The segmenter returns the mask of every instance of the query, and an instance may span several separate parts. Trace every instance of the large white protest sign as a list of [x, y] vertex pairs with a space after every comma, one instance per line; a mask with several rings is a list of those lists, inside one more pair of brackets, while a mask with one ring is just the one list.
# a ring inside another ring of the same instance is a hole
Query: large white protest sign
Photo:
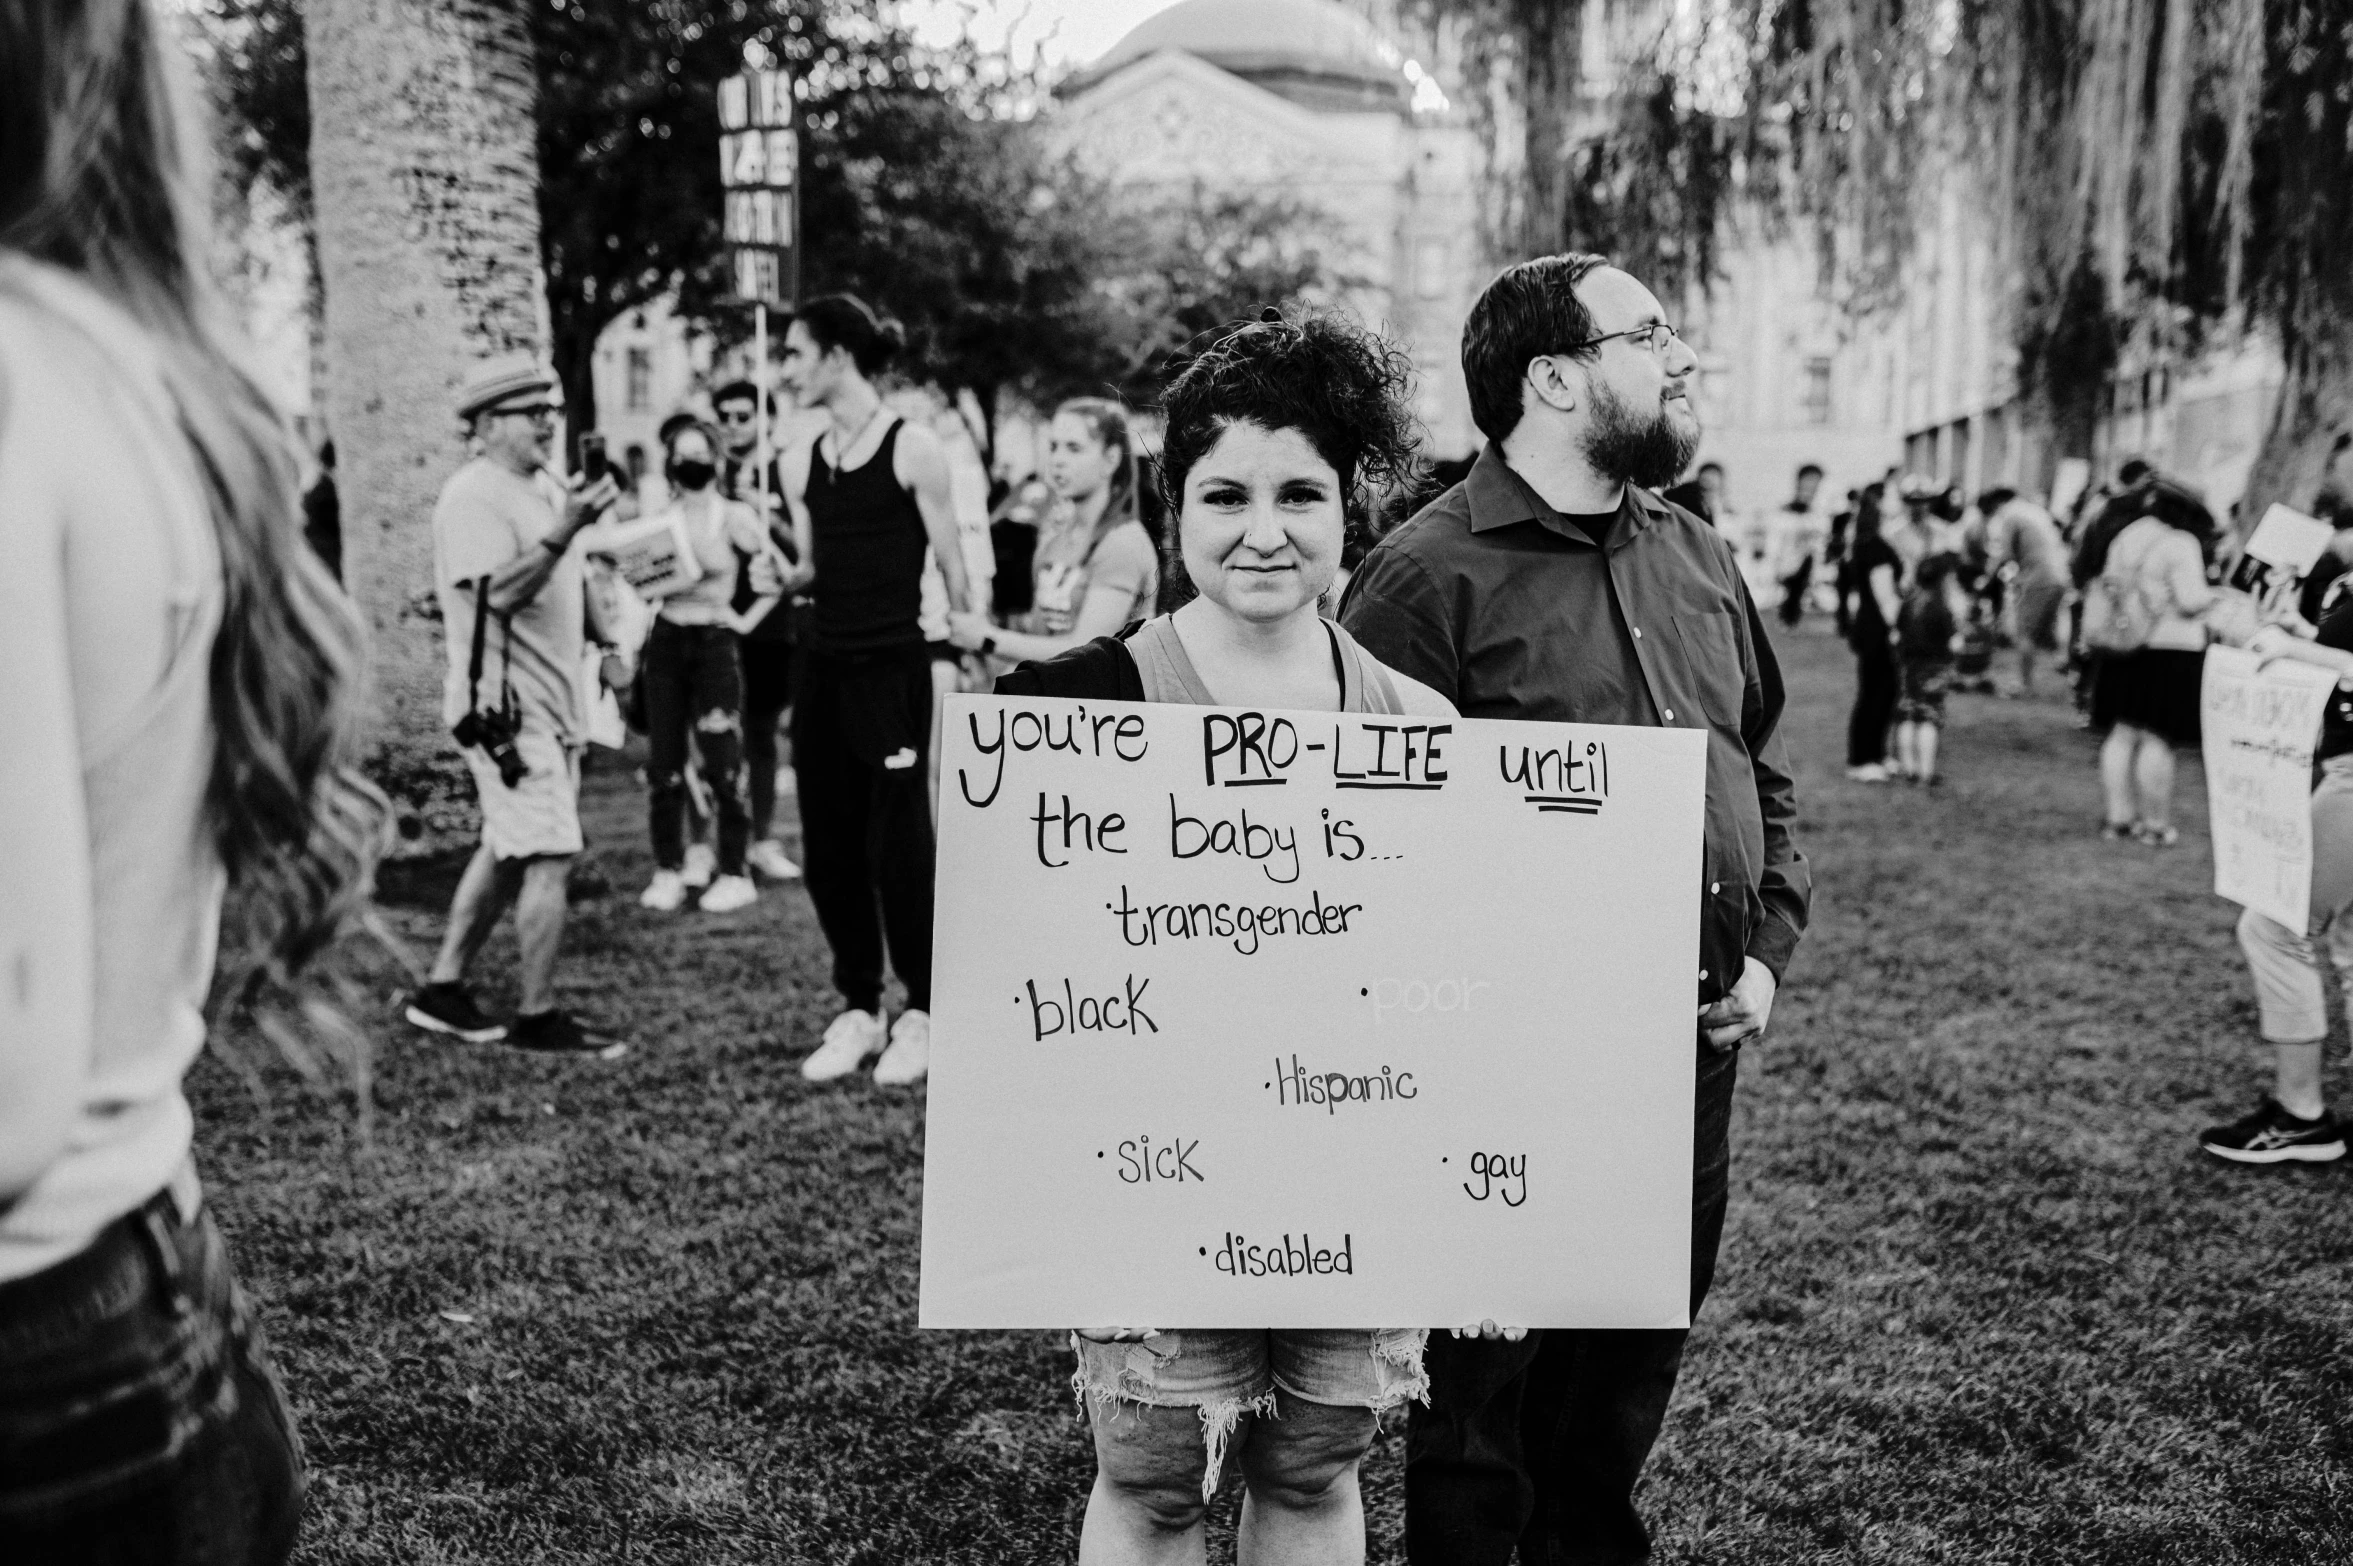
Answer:
[[2311, 768], [2324, 706], [2337, 678], [2328, 670], [2287, 660], [2259, 669], [2257, 659], [2245, 650], [2216, 646], [2206, 652], [2202, 688], [2203, 745], [2214, 849], [2216, 892], [2302, 932], [2308, 925], [2312, 858], [2310, 816]]
[[1487, 1319], [1538, 1326], [1666, 1327], [1686, 1324], [1705, 747], [1702, 732], [953, 696], [946, 705], [920, 1308], [924, 1327], [1438, 1326]]

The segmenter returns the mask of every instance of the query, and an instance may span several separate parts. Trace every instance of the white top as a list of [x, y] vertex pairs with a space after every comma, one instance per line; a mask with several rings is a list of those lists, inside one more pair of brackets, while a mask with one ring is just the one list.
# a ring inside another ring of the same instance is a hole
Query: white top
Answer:
[[[10, 744], [45, 750], [0, 761], [14, 810], [42, 817], [11, 823], [23, 837], [0, 860], [0, 899], [10, 911], [38, 910], [50, 929], [9, 931], [12, 994], [0, 1006], [0, 1065], [10, 1090], [38, 1075], [53, 1083], [61, 1057], [72, 1085], [62, 1148], [14, 1202], [0, 1207], [0, 1280], [31, 1275], [83, 1249], [107, 1225], [173, 1182], [186, 1189], [193, 1122], [180, 1082], [206, 1038], [202, 1009], [214, 967], [224, 878], [204, 816], [214, 746], [208, 664], [225, 592], [213, 525], [157, 361], [138, 327], [72, 276], [0, 251], [0, 534], [10, 579], [0, 589], [10, 667], [0, 713]], [[32, 835], [87, 847], [84, 877]], [[53, 784], [60, 758], [79, 772], [79, 795]]]
[[738, 571], [737, 550], [749, 555], [765, 554], [771, 547], [755, 510], [749, 504], [724, 498], [713, 489], [702, 495], [680, 495], [666, 510], [679, 516], [702, 574], [691, 587], [662, 599], [657, 606], [658, 617], [676, 624], [702, 626], [731, 624]]
[[2208, 637], [2199, 617], [2215, 596], [2205, 577], [2203, 555], [2196, 540], [2188, 533], [2153, 517], [2143, 517], [2121, 530], [2112, 541], [2102, 572], [2135, 584], [2156, 616], [2146, 647], [2167, 650], [2203, 650]]
[[[472, 636], [479, 590], [469, 587], [540, 544], [562, 524], [563, 488], [543, 471], [521, 476], [485, 455], [466, 463], [445, 484], [432, 515], [436, 588], [442, 612], [446, 663], [443, 715], [452, 726], [468, 711]], [[586, 647], [585, 584], [582, 547], [576, 538], [558, 559], [547, 581], [530, 601], [503, 618], [495, 610], [485, 636], [483, 675], [474, 695], [486, 710], [498, 706], [503, 675], [514, 690], [524, 725], [577, 745], [585, 729], [579, 677]]]

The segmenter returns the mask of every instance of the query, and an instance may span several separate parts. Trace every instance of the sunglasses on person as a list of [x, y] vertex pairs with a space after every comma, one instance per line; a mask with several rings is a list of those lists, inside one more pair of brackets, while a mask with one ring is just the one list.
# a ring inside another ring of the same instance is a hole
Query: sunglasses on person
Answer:
[[756, 415], [748, 406], [731, 410], [722, 409], [717, 413], [718, 422], [730, 425], [748, 425], [754, 422]]

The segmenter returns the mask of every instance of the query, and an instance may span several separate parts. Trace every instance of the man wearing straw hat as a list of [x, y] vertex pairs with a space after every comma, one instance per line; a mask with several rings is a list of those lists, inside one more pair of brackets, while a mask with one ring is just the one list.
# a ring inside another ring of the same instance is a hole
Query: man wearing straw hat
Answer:
[[[466, 382], [454, 411], [480, 453], [448, 479], [433, 513], [435, 576], [448, 653], [444, 713], [473, 777], [482, 813], [482, 841], [462, 876], [429, 982], [411, 995], [404, 1014], [414, 1025], [474, 1042], [498, 1041], [543, 1054], [616, 1058], [627, 1046], [586, 1027], [556, 1006], [551, 983], [566, 915], [568, 866], [582, 846], [577, 801], [579, 759], [585, 735], [579, 683], [587, 633], [579, 533], [619, 498], [610, 474], [584, 488], [566, 487], [547, 467], [558, 408], [555, 382], [525, 356], [488, 360]], [[515, 906], [520, 957], [520, 1005], [511, 1025], [494, 1022], [479, 1009], [465, 983], [466, 972], [509, 904]]]

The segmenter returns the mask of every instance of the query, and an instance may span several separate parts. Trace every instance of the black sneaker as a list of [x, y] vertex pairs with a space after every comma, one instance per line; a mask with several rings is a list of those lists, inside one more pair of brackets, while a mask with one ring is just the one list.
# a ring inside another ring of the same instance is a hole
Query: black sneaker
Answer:
[[405, 1007], [405, 1019], [416, 1027], [477, 1043], [495, 1042], [505, 1037], [508, 1029], [482, 1012], [463, 982], [436, 982], [421, 987], [410, 996]]
[[512, 1047], [542, 1054], [612, 1060], [622, 1057], [629, 1049], [628, 1042], [584, 1027], [566, 1011], [559, 1009], [533, 1014], [518, 1014], [506, 1031], [505, 1042]]
[[2210, 1128], [2201, 1134], [2200, 1145], [2211, 1154], [2234, 1162], [2266, 1164], [2288, 1161], [2329, 1162], [2343, 1158], [2347, 1152], [2341, 1124], [2325, 1108], [2318, 1118], [2307, 1120], [2292, 1115], [2267, 1094], [2253, 1113], [2232, 1124]]

